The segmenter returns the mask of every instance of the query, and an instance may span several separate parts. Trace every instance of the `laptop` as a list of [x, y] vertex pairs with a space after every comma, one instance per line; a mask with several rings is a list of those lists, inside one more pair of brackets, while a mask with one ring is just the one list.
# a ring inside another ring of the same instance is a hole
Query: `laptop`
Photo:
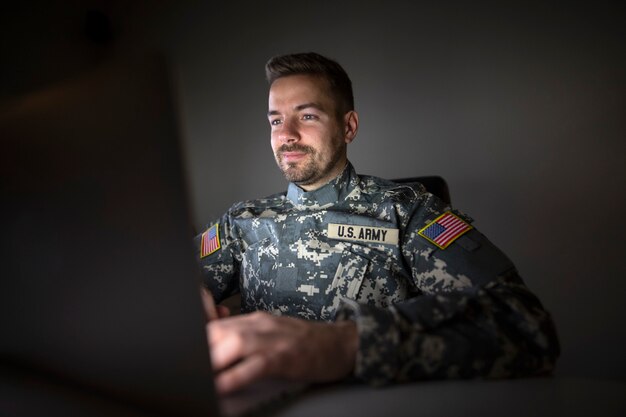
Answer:
[[2, 278], [0, 288], [0, 409], [10, 415], [140, 415], [212, 415], [247, 413], [273, 393], [234, 396], [230, 401], [221, 401], [215, 393], [204, 326], [205, 320], [199, 292], [200, 276], [192, 245], [192, 229], [174, 105], [169, 92], [167, 67], [159, 58], [120, 59], [81, 77], [0, 104], [0, 162]]

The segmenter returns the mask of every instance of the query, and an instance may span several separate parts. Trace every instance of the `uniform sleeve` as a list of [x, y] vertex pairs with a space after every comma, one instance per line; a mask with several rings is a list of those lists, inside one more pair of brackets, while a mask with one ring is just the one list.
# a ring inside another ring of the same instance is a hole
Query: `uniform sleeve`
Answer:
[[448, 209], [436, 198], [428, 194], [415, 207], [404, 235], [403, 249], [404, 260], [411, 269], [413, 282], [419, 295], [385, 309], [345, 300], [336, 318], [356, 320], [360, 341], [355, 370], [356, 377], [376, 385], [381, 385], [397, 381], [428, 379], [485, 377], [490, 378], [512, 377], [550, 373], [559, 354], [559, 345], [552, 319], [535, 296], [528, 290], [511, 261], [483, 235], [475, 229], [470, 229], [443, 250], [417, 233]]
[[231, 295], [239, 292], [239, 267], [241, 259], [241, 244], [231, 217], [228, 212], [216, 222], [208, 225], [205, 230], [194, 238], [194, 244], [202, 275], [204, 286], [210, 290], [216, 302], [220, 302]]

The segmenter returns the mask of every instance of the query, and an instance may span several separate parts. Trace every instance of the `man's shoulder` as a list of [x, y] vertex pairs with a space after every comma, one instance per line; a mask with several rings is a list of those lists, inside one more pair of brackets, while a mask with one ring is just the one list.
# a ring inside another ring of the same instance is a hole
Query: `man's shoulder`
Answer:
[[233, 204], [229, 210], [229, 215], [238, 215], [244, 212], [256, 212], [274, 208], [283, 205], [286, 199], [286, 192], [279, 192], [281, 193], [276, 193], [263, 198], [254, 199], [241, 201]]
[[362, 194], [380, 198], [389, 199], [399, 202], [413, 202], [422, 195], [427, 192], [423, 185], [419, 182], [409, 183], [399, 183], [379, 177], [368, 175], [358, 175], [359, 181], [359, 187]]

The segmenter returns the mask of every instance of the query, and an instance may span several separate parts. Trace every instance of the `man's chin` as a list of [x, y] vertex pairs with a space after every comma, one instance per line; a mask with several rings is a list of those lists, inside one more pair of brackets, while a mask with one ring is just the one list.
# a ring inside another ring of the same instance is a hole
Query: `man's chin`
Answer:
[[297, 169], [293, 168], [286, 168], [288, 169], [283, 169], [283, 173], [288, 182], [292, 182], [298, 185], [307, 185], [311, 183], [312, 179], [312, 175], [307, 175], [307, 173], [304, 173]]
[[312, 183], [311, 178], [310, 177], [306, 177], [294, 175], [291, 175], [285, 174], [285, 178], [290, 182], [294, 183], [297, 185], [307, 185], [311, 183]]

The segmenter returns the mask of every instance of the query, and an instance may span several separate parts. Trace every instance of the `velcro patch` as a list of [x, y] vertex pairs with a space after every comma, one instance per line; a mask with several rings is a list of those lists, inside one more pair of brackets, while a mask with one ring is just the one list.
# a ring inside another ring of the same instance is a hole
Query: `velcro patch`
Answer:
[[419, 231], [418, 234], [437, 246], [442, 249], [446, 248], [458, 238], [473, 228], [471, 225], [452, 213], [450, 212], [446, 212], [431, 222]]
[[398, 229], [367, 226], [362, 226], [346, 224], [341, 224], [329, 223], [327, 231], [328, 237], [336, 239], [368, 242], [398, 245], [399, 230]]
[[215, 252], [221, 248], [219, 237], [219, 233], [218, 224], [215, 224], [202, 234], [201, 239], [201, 246], [200, 257], [202, 258], [207, 256]]

